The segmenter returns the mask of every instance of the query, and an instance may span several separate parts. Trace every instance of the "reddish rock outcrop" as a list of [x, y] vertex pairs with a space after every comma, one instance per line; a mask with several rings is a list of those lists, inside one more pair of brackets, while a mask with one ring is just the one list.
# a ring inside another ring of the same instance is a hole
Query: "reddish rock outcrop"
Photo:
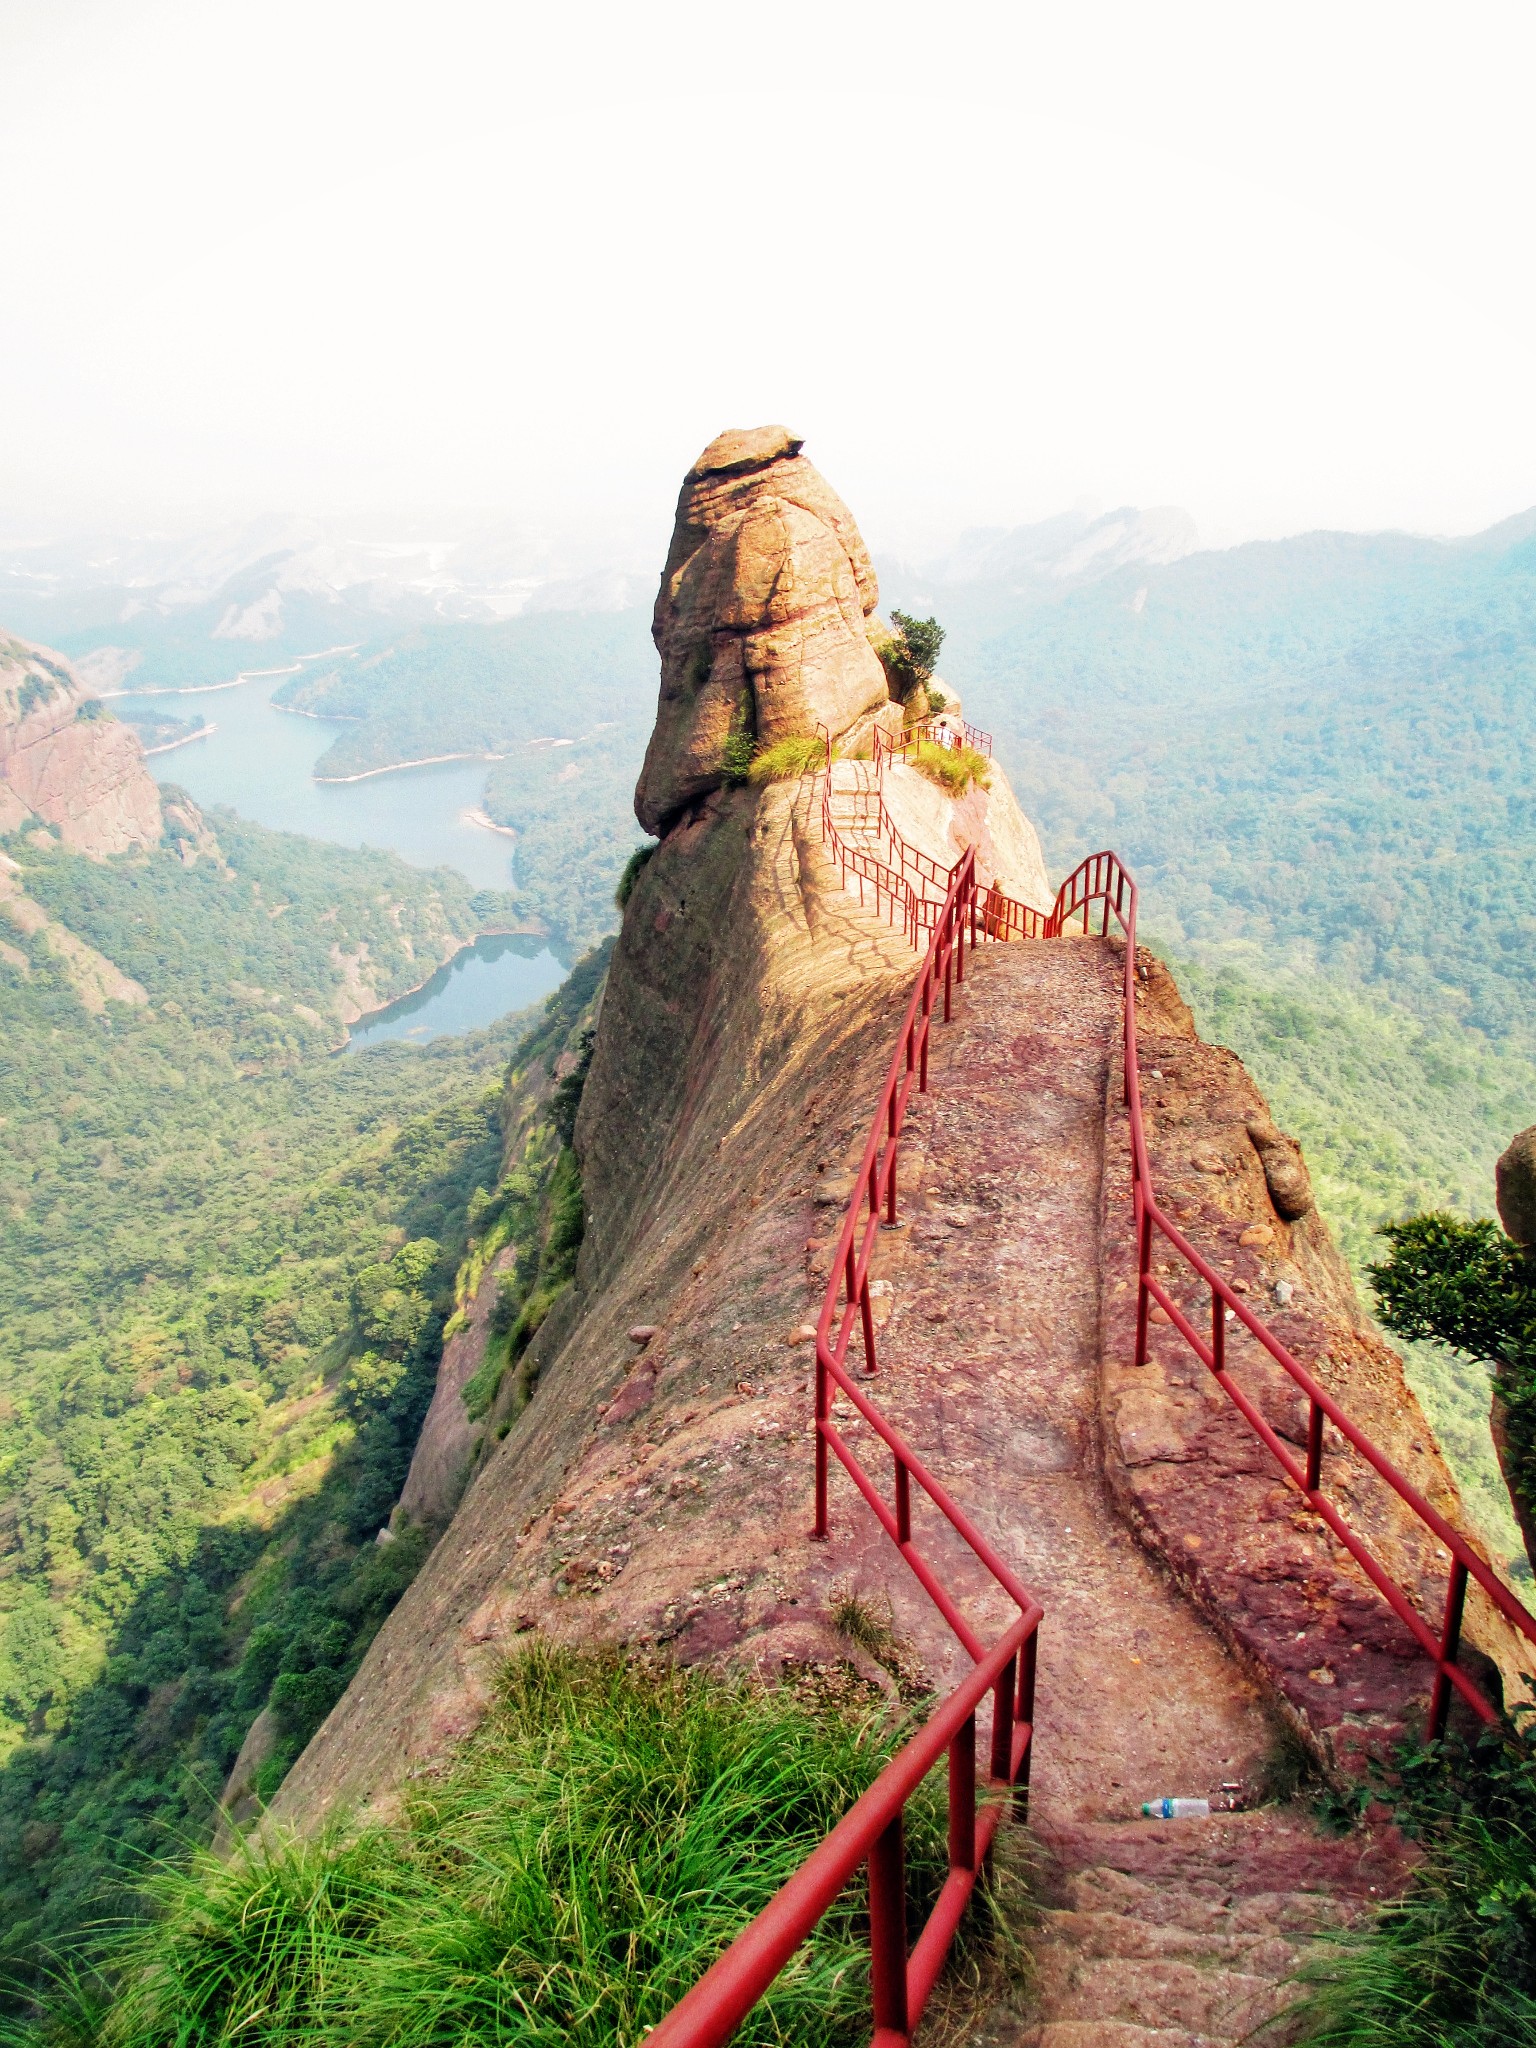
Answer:
[[734, 730], [763, 745], [827, 725], [835, 737], [888, 697], [886, 675], [872, 644], [887, 635], [874, 619], [879, 590], [869, 555], [851, 514], [800, 450], [802, 443], [780, 426], [724, 433], [708, 446], [685, 478], [652, 625], [663, 668], [657, 721], [636, 794], [636, 813], [647, 830], [660, 833], [688, 805], [726, 780], [727, 743]]
[[100, 711], [66, 661], [48, 650], [0, 635], [0, 832], [14, 831], [34, 822], [54, 828], [67, 846], [92, 855], [117, 854], [159, 843], [162, 825], [159, 791], [145, 766], [142, 745], [130, 729]]

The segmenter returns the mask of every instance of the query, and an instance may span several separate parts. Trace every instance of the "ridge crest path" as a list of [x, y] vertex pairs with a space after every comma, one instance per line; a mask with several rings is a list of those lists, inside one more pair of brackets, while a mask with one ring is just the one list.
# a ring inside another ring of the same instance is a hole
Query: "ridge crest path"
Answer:
[[[1122, 953], [1103, 939], [1055, 939], [984, 948], [970, 958], [951, 1024], [932, 1038], [931, 1094], [912, 1096], [902, 1144], [902, 1228], [883, 1233], [875, 1264], [880, 1371], [869, 1389], [890, 1422], [964, 1502], [967, 1512], [1044, 1604], [1030, 1824], [1044, 1852], [1031, 1999], [998, 2007], [965, 2037], [990, 2048], [1169, 2048], [1239, 2041], [1280, 2012], [1295, 1993], [1284, 1985], [1307, 1940], [1401, 1882], [1390, 1843], [1332, 1840], [1306, 1820], [1272, 1810], [1168, 1824], [1135, 1819], [1145, 1797], [1214, 1794], [1223, 1780], [1255, 1778], [1272, 1735], [1254, 1683], [1120, 1521], [1103, 1484], [1099, 1454], [1100, 1226], [1106, 1080], [1119, 1039]], [[828, 1570], [862, 1593], [884, 1592], [899, 1631], [941, 1689], [959, 1683], [970, 1662], [845, 1480], [834, 1480]], [[971, 1625], [990, 1638], [1011, 1618], [1006, 1598], [967, 1551], [920, 1517]], [[869, 1442], [844, 1399], [836, 1414], [855, 1442]]]

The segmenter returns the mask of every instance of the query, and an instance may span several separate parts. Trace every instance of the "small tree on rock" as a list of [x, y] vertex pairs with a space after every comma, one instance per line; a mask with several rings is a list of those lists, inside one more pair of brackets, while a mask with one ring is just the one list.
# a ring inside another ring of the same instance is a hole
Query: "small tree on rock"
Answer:
[[935, 671], [945, 633], [935, 618], [919, 619], [894, 609], [891, 616], [896, 632], [882, 650], [882, 658], [892, 685], [904, 703], [919, 689], [925, 689]]

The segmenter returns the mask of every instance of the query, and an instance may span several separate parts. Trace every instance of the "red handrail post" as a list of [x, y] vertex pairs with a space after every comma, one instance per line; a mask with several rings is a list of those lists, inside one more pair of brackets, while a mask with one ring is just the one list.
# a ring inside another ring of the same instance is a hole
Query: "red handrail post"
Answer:
[[896, 1539], [900, 1545], [911, 1541], [911, 1516], [910, 1473], [902, 1458], [898, 1454], [894, 1458]]
[[1444, 1734], [1449, 1710], [1451, 1683], [1446, 1667], [1457, 1662], [1468, 1574], [1466, 1564], [1459, 1558], [1454, 1560], [1448, 1588], [1437, 1670], [1431, 1697], [1428, 1732], [1429, 1739], [1436, 1740]]
[[1226, 1310], [1219, 1291], [1213, 1285], [1211, 1289], [1211, 1330], [1212, 1370], [1217, 1373], [1225, 1371], [1225, 1332]]
[[1013, 1772], [1012, 1756], [1016, 1659], [1010, 1659], [998, 1679], [995, 1687], [991, 1741], [990, 1775], [996, 1783], [1011, 1784]]
[[952, 948], [946, 943], [944, 959], [944, 1007], [943, 1016], [946, 1023], [951, 1022], [951, 982]]
[[1033, 1741], [1038, 1649], [1038, 1626], [1031, 1632], [1021, 1649], [1020, 1680], [1015, 1710], [1016, 1720], [1028, 1726], [1030, 1730], [1015, 1782], [1014, 1811], [1017, 1819], [1027, 1819], [1030, 1777], [1034, 1745]]
[[877, 2036], [885, 2032], [904, 2042], [908, 2035], [907, 1974], [903, 1825], [900, 1811], [875, 1839], [868, 1860], [872, 2007]]
[[976, 1720], [974, 1711], [962, 1725], [950, 1746], [948, 1764], [948, 1862], [951, 1870], [972, 1871], [975, 1867], [975, 1776]]
[[1310, 1404], [1308, 1428], [1306, 1477], [1306, 1490], [1311, 1494], [1320, 1488], [1325, 1413], [1319, 1403], [1314, 1398]]
[[865, 1370], [867, 1375], [873, 1376], [877, 1370], [875, 1338], [869, 1281], [867, 1274], [859, 1290], [860, 1311], [865, 1354]]
[[815, 1521], [813, 1535], [816, 1540], [825, 1540], [828, 1533], [828, 1450], [825, 1431], [830, 1420], [831, 1404], [831, 1383], [818, 1343], [815, 1395]]
[[1138, 1287], [1135, 1364], [1138, 1368], [1146, 1365], [1148, 1353], [1148, 1321], [1150, 1300], [1147, 1282], [1150, 1270], [1152, 1226], [1150, 1206], [1142, 1190], [1138, 1221]]

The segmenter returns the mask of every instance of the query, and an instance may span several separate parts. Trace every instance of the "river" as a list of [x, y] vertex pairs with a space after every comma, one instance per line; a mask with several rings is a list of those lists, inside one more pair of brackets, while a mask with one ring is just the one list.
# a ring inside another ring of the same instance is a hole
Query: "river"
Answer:
[[[205, 717], [214, 731], [149, 759], [158, 782], [180, 784], [202, 805], [224, 804], [262, 825], [344, 845], [392, 850], [416, 867], [454, 867], [476, 887], [508, 888], [513, 882], [513, 840], [473, 822], [468, 814], [481, 805], [487, 767], [479, 761], [455, 761], [395, 771], [344, 784], [316, 783], [312, 769], [342, 723], [279, 710], [270, 699], [291, 670], [279, 675], [253, 675], [231, 686], [166, 693], [128, 693], [109, 700], [118, 716]], [[353, 1026], [353, 1048], [391, 1038], [421, 1043], [430, 1036], [474, 1031], [552, 991], [567, 969], [546, 945], [501, 937], [478, 940], [416, 993]]]

